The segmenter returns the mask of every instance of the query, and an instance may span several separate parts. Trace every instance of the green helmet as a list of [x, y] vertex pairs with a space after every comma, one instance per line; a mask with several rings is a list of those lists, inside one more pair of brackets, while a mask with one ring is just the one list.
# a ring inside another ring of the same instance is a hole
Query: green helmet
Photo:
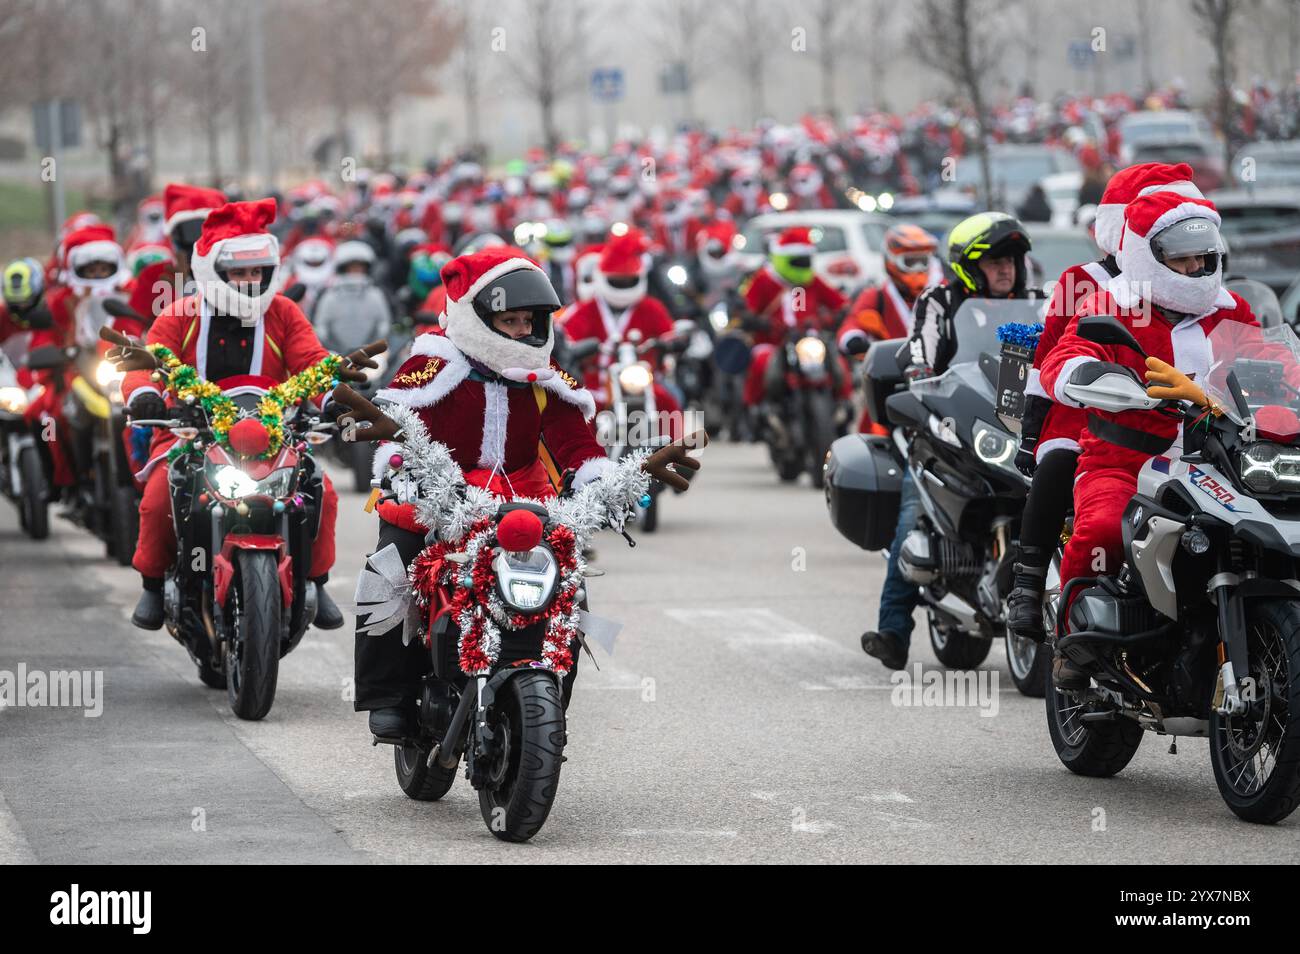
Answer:
[[39, 262], [32, 258], [28, 257], [13, 261], [3, 269], [3, 297], [6, 304], [16, 312], [25, 312], [36, 306], [40, 301], [45, 289], [45, 278], [43, 269]]
[[950, 268], [969, 293], [977, 296], [986, 295], [988, 290], [986, 278], [978, 265], [981, 259], [1015, 256], [1016, 277], [1013, 294], [1024, 292], [1027, 281], [1027, 275], [1024, 256], [1031, 250], [1031, 242], [1021, 223], [1013, 216], [999, 212], [984, 212], [970, 217], [955, 225], [948, 236], [948, 259]]

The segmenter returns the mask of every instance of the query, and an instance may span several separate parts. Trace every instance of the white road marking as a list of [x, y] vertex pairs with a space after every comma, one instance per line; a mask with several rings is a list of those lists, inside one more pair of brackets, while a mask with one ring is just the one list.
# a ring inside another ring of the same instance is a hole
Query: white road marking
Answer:
[[749, 650], [757, 648], [792, 648], [805, 652], [809, 650], [825, 651], [834, 655], [859, 657], [860, 653], [812, 631], [800, 623], [784, 618], [766, 607], [750, 608], [669, 608], [664, 610], [665, 614], [676, 623], [720, 637], [730, 649]]

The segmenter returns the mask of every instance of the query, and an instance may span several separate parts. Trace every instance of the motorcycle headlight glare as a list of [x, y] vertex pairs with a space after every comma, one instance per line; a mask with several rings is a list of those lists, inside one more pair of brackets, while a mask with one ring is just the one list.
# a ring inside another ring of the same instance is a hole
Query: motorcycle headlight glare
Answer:
[[217, 492], [223, 497], [236, 499], [251, 495], [257, 492], [259, 483], [237, 467], [230, 465], [222, 465], [215, 470], [211, 476], [212, 483]]
[[1258, 442], [1247, 445], [1242, 451], [1239, 464], [1239, 473], [1242, 481], [1250, 491], [1268, 493], [1300, 488], [1300, 450], [1268, 442]]
[[717, 305], [709, 313], [709, 319], [710, 323], [717, 332], [722, 332], [728, 327], [730, 320], [725, 306]]
[[106, 388], [114, 384], [120, 383], [125, 376], [124, 372], [118, 371], [110, 361], [100, 361], [96, 368], [95, 375], [96, 382], [102, 387]]
[[0, 387], [0, 410], [13, 414], [19, 414], [24, 412], [29, 404], [26, 393], [21, 387]]
[[554, 596], [558, 578], [558, 566], [552, 553], [547, 547], [540, 546], [523, 553], [500, 551], [492, 563], [497, 577], [502, 598], [507, 605], [521, 612], [535, 612], [545, 607]]
[[1013, 457], [1018, 447], [1016, 439], [1003, 431], [981, 420], [977, 420], [973, 435], [976, 454], [983, 462], [996, 466], [1005, 466]]
[[622, 389], [625, 393], [634, 395], [643, 393], [652, 383], [652, 374], [648, 366], [642, 362], [624, 367], [619, 373], [619, 382]]
[[801, 367], [806, 371], [823, 368], [826, 356], [826, 345], [821, 339], [811, 336], [806, 336], [798, 341], [795, 345], [795, 352]]

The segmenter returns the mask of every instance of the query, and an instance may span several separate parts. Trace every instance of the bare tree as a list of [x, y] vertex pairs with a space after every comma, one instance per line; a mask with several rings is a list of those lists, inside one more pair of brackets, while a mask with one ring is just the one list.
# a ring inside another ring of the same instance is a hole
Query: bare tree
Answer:
[[698, 82], [707, 75], [712, 64], [716, 63], [716, 53], [708, 43], [714, 17], [714, 0], [664, 0], [658, 20], [659, 30], [655, 37], [655, 45], [665, 64], [681, 70], [683, 84], [684, 118], [687, 122], [696, 120], [695, 93]]
[[986, 104], [986, 84], [991, 77], [1001, 49], [993, 18], [995, 8], [993, 0], [919, 0], [912, 27], [912, 46], [921, 62], [947, 77], [960, 95], [970, 99], [977, 127], [977, 153], [980, 163], [982, 184], [986, 201], [993, 202], [992, 177], [988, 152], [988, 118]]
[[863, 14], [862, 6], [855, 0], [816, 0], [811, 9], [817, 30], [816, 51], [821, 83], [821, 109], [833, 117], [839, 113], [835, 89], [835, 77], [842, 55], [856, 45], [849, 26]]
[[857, 31], [859, 48], [865, 52], [865, 63], [868, 73], [868, 91], [873, 108], [879, 108], [883, 97], [883, 79], [886, 66], [892, 61], [896, 47], [891, 36], [901, 5], [894, 0], [866, 0], [860, 20], [861, 28]]
[[756, 122], [765, 114], [766, 106], [764, 81], [769, 71], [772, 56], [779, 50], [783, 37], [782, 25], [774, 14], [773, 5], [767, 0], [734, 0], [728, 5], [726, 18], [733, 26], [723, 37], [716, 53], [727, 57], [746, 85], [749, 104], [750, 121]]
[[504, 38], [517, 85], [538, 104], [543, 138], [548, 152], [554, 152], [559, 145], [560, 135], [556, 122], [556, 108], [560, 99], [580, 88], [582, 84], [583, 57], [578, 55], [578, 40], [582, 33], [581, 23], [589, 14], [587, 7], [575, 0], [526, 0], [517, 17], [523, 35], [521, 43], [518, 30], [507, 29]]
[[1232, 25], [1234, 17], [1243, 8], [1239, 0], [1192, 0], [1191, 8], [1197, 23], [1198, 31], [1210, 44], [1214, 53], [1215, 64], [1212, 74], [1216, 88], [1217, 110], [1223, 141], [1225, 167], [1231, 165], [1234, 116], [1232, 87], [1235, 71], [1233, 56], [1235, 46]]

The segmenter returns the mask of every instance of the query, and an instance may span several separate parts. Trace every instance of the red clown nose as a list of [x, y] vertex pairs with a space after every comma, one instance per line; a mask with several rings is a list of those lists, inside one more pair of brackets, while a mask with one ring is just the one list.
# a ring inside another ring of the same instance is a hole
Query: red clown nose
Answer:
[[270, 438], [266, 429], [260, 421], [254, 418], [245, 418], [232, 426], [229, 430], [227, 437], [230, 448], [236, 453], [245, 458], [257, 457], [269, 450]]
[[510, 552], [528, 552], [539, 544], [543, 534], [543, 523], [537, 515], [527, 510], [513, 510], [504, 515], [497, 526], [497, 542], [504, 549]]

